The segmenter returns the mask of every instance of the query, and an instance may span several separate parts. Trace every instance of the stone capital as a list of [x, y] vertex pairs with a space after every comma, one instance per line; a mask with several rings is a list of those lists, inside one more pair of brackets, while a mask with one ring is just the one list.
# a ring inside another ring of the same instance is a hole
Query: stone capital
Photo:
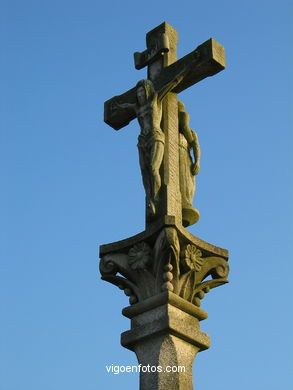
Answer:
[[193, 235], [180, 225], [176, 223], [176, 218], [170, 216], [163, 219], [149, 229], [137, 235], [121, 241], [101, 246], [100, 251], [100, 271], [103, 279], [119, 287], [129, 296], [131, 305], [143, 302], [164, 292], [171, 292], [193, 305], [199, 307], [204, 296], [212, 289], [228, 282], [227, 278], [229, 270], [227, 250], [217, 247], [202, 240]]

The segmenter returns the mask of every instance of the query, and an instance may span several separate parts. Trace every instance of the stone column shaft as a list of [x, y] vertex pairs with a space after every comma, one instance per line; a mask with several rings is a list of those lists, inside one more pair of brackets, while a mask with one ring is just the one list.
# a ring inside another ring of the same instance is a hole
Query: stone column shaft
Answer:
[[131, 319], [131, 330], [121, 334], [121, 344], [125, 347], [135, 352], [140, 366], [140, 390], [193, 390], [193, 383], [192, 368], [195, 356], [198, 352], [209, 348], [209, 336], [199, 330], [199, 321], [207, 317], [207, 313], [174, 294], [170, 292], [165, 292], [132, 307], [125, 308], [122, 313]]

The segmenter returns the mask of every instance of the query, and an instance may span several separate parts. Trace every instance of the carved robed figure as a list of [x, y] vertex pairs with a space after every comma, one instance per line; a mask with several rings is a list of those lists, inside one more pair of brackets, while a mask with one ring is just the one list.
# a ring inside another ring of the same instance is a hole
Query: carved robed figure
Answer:
[[198, 221], [199, 217], [199, 212], [192, 204], [195, 191], [195, 175], [197, 175], [200, 169], [200, 148], [197, 134], [189, 126], [189, 115], [185, 110], [184, 104], [180, 101], [178, 101], [178, 118], [179, 140], [179, 171], [180, 187], [182, 203], [182, 216], [183, 226], [187, 226]]

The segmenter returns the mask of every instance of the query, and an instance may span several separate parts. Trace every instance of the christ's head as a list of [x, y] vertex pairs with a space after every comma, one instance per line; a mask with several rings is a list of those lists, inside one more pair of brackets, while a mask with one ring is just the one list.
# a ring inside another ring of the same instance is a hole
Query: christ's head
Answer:
[[155, 93], [154, 87], [152, 81], [150, 80], [141, 80], [137, 83], [136, 88], [136, 94], [139, 105], [143, 105], [144, 104], [148, 101], [152, 99]]

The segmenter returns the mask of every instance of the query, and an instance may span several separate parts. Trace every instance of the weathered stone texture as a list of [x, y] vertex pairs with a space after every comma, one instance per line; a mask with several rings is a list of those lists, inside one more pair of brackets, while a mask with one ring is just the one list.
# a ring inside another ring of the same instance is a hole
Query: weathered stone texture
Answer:
[[[162, 366], [162, 371], [140, 372], [140, 390], [193, 390], [192, 365], [197, 352], [207, 349], [210, 344], [209, 336], [200, 330], [200, 321], [207, 318], [207, 313], [200, 308], [202, 299], [212, 289], [228, 282], [228, 251], [208, 243], [191, 234], [184, 228], [198, 221], [199, 213], [192, 203], [195, 190], [195, 176], [199, 172], [200, 150], [197, 134], [189, 127], [189, 117], [182, 102], [178, 102], [177, 94], [203, 79], [219, 72], [225, 68], [225, 57], [224, 48], [212, 38], [200, 45], [192, 52], [177, 61], [176, 55], [177, 31], [165, 21], [146, 35], [147, 49], [133, 54], [136, 70], [148, 66], [148, 80], [142, 80], [132, 89], [105, 102], [104, 120], [117, 131], [137, 117], [140, 128], [138, 144], [142, 177], [146, 195], [146, 230], [132, 237], [100, 247], [100, 271], [103, 279], [119, 287], [129, 298], [130, 306], [123, 309], [123, 315], [131, 319], [131, 329], [121, 334], [121, 344], [136, 353], [139, 363], [144, 366]], [[166, 366], [185, 366], [185, 372], [165, 372]]]

